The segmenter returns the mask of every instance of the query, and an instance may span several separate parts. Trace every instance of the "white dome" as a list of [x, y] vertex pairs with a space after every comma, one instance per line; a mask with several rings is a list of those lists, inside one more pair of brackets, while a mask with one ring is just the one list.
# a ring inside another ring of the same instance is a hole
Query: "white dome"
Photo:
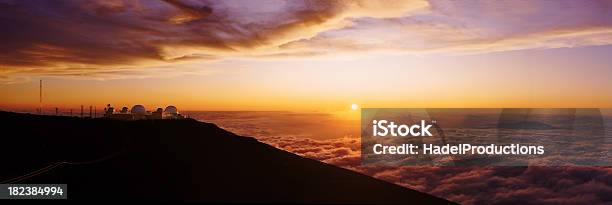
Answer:
[[169, 114], [178, 114], [178, 110], [175, 106], [169, 105], [171, 106], [168, 106], [165, 108], [164, 113]]
[[140, 105], [134, 105], [131, 110], [131, 113], [136, 114], [146, 114], [146, 110], [144, 106]]

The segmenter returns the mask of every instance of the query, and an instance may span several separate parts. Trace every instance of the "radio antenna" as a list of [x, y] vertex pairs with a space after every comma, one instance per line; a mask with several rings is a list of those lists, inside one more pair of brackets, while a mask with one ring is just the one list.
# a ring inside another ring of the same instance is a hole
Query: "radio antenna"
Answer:
[[42, 92], [43, 86], [42, 79], [40, 79], [39, 84], [39, 114], [43, 114], [42, 107]]

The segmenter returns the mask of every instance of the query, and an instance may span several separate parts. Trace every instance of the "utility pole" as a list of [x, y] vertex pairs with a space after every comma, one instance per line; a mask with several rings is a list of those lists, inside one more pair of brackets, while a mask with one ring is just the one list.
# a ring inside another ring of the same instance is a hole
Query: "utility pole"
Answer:
[[90, 104], [89, 109], [89, 117], [92, 118], [93, 118], [92, 106]]
[[42, 83], [42, 79], [40, 79], [39, 82], [39, 114], [43, 115], [41, 114], [43, 114], [42, 107], [42, 85], [43, 87]]
[[83, 105], [81, 105], [81, 118], [85, 117], [83, 116], [84, 114]]

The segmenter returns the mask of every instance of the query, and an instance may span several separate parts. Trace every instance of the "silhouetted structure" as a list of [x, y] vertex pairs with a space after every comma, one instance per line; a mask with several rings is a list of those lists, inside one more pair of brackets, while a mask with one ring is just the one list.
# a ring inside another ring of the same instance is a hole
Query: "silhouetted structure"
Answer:
[[43, 114], [42, 101], [42, 78], [39, 82], [39, 111], [38, 109], [39, 113], [39, 114]]
[[148, 118], [151, 119], [163, 119], [162, 113], [163, 115], [163, 110], [162, 108], [158, 108], [156, 111], [152, 112], [150, 117]]
[[150, 112], [146, 111], [146, 108], [142, 105], [134, 105], [129, 112], [127, 107], [123, 107], [119, 113], [115, 112], [115, 110], [109, 103], [104, 110], [104, 117], [108, 118], [126, 120], [132, 120], [155, 119], [184, 119], [185, 117], [180, 114], [175, 106], [168, 106], [165, 110], [161, 108], [157, 108], [156, 111]]
[[130, 112], [133, 116], [134, 120], [137, 120], [146, 119], [146, 115], [147, 113], [145, 107], [142, 105], [134, 105], [130, 111]]
[[121, 111], [119, 113], [115, 113], [115, 111], [113, 107], [109, 104], [108, 104], [106, 108], [104, 110], [105, 114], [104, 115], [105, 118], [109, 118], [123, 120], [132, 120], [134, 119], [132, 115], [133, 114], [128, 113], [128, 109], [127, 107], [123, 107]]
[[165, 108], [163, 112], [164, 118], [165, 119], [180, 119], [184, 118], [178, 111], [178, 109], [174, 106], [170, 105]]

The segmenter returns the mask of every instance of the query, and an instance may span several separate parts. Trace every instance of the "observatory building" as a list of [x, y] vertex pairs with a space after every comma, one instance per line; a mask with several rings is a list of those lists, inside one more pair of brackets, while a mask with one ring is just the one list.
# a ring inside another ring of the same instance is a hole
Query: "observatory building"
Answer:
[[177, 108], [175, 106], [169, 105], [171, 106], [167, 106], [163, 111], [163, 117], [166, 119], [175, 119], [179, 118], [180, 115]]
[[147, 112], [144, 106], [140, 105], [134, 105], [130, 111], [135, 121], [136, 120], [147, 119]]
[[117, 113], [114, 108], [109, 104], [104, 110], [105, 112], [104, 117], [108, 118], [124, 120], [135, 120], [158, 119], [183, 119], [184, 117], [179, 113], [177, 108], [171, 105], [166, 107], [165, 109], [159, 108], [152, 112], [146, 110], [146, 108], [142, 105], [135, 105], [130, 109], [124, 107]]

